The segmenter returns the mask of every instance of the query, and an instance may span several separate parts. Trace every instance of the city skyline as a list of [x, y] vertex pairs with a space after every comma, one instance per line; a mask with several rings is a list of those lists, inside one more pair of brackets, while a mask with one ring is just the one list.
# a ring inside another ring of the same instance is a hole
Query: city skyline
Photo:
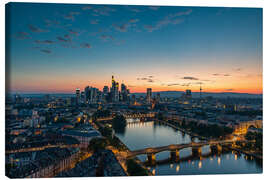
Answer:
[[134, 6], [51, 4], [11, 3], [8, 12], [13, 13], [10, 17], [10, 36], [9, 55], [6, 61], [10, 61], [9, 82], [11, 92], [18, 92], [31, 93], [35, 92], [54, 93], [73, 93], [76, 88], [84, 89], [87, 85], [96, 87], [102, 90], [104, 86], [110, 86], [110, 78], [113, 74], [120, 84], [124, 83], [131, 92], [146, 92], [146, 88], [152, 88], [153, 92], [158, 91], [184, 91], [189, 88], [194, 92], [199, 92], [201, 83], [204, 92], [232, 92], [262, 94], [262, 10], [258, 8], [225, 8], [183, 7]]

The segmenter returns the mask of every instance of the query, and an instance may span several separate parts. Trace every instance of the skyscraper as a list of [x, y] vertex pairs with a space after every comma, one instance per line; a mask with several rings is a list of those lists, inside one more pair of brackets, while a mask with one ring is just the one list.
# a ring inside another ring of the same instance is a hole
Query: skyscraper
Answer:
[[160, 101], [160, 93], [157, 93], [156, 100], [157, 103], [161, 102]]
[[147, 103], [149, 103], [150, 105], [152, 98], [152, 89], [151, 88], [147, 88]]
[[89, 103], [90, 97], [90, 87], [88, 86], [86, 86], [85, 89], [84, 93], [85, 91], [85, 102], [88, 103]]
[[112, 84], [111, 91], [112, 101], [114, 102], [118, 102], [119, 100], [119, 83], [114, 80], [114, 76], [112, 76]]
[[80, 89], [78, 87], [76, 90], [76, 104], [79, 104], [80, 100]]
[[191, 91], [192, 90], [188, 89], [187, 88], [185, 96], [188, 100], [189, 99], [192, 97]]
[[103, 94], [106, 95], [109, 93], [109, 89], [108, 86], [104, 86], [103, 90]]

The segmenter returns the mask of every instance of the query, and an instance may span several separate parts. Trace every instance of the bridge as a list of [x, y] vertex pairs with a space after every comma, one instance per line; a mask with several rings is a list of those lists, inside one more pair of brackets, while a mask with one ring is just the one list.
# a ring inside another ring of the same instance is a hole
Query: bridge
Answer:
[[[127, 119], [132, 118], [140, 118], [138, 119], [147, 118], [153, 118], [155, 117], [155, 113], [151, 112], [147, 113], [125, 113], [121, 114]], [[113, 116], [103, 117], [97, 118], [97, 121], [108, 121], [112, 120], [115, 116], [111, 115]]]
[[130, 118], [154, 118], [155, 117], [155, 113], [151, 112], [147, 113], [126, 113], [122, 115], [127, 119]]
[[[170, 151], [171, 158], [175, 159], [179, 159], [180, 158], [179, 151], [186, 148], [192, 148], [192, 155], [197, 156], [201, 156], [202, 151], [201, 150], [202, 147], [208, 145], [210, 146], [211, 152], [215, 152], [220, 153], [222, 152], [222, 146], [225, 145], [235, 144], [236, 141], [234, 140], [224, 140], [220, 141], [216, 141], [200, 142], [192, 142], [188, 144], [173, 144], [165, 146], [156, 147], [152, 147], [131, 151], [127, 154], [127, 158], [130, 158], [139, 155], [146, 154], [149, 162], [155, 162], [155, 154], [165, 151]], [[240, 142], [248, 142], [245, 140], [240, 140], [242, 141], [237, 141]]]

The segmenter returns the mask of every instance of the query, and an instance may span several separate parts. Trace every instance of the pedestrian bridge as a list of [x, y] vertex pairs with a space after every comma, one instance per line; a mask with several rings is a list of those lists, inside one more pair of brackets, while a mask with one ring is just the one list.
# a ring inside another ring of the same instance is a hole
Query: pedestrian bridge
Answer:
[[[140, 118], [138, 119], [145, 118], [153, 118], [155, 117], [155, 113], [150, 112], [148, 113], [125, 113], [121, 114], [127, 119], [134, 118]], [[115, 116], [111, 115], [113, 116], [103, 117], [97, 118], [97, 121], [108, 121], [112, 120]]]

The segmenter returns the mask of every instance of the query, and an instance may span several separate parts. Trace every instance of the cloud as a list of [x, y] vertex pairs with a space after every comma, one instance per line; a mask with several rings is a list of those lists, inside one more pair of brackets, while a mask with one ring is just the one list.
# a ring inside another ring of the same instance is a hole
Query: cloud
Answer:
[[94, 8], [91, 6], [85, 6], [81, 8], [83, 9], [81, 10], [89, 10]]
[[130, 18], [129, 23], [135, 23], [139, 21], [139, 19], [131, 19]]
[[112, 25], [115, 29], [116, 30], [120, 32], [127, 32], [128, 28], [130, 25], [127, 23], [123, 23], [125, 24], [118, 25], [114, 24]]
[[233, 70], [238, 72], [243, 70], [241, 69], [243, 68], [237, 68], [233, 69]]
[[55, 25], [60, 25], [60, 22], [55, 20], [53, 20], [45, 19], [46, 26], [49, 27]]
[[149, 6], [148, 8], [152, 10], [156, 10], [155, 11], [159, 9], [161, 7], [157, 6]]
[[187, 87], [191, 85], [191, 83], [184, 83], [180, 85], [182, 86], [186, 86]]
[[186, 76], [187, 77], [183, 77], [182, 79], [189, 80], [199, 80], [199, 79], [194, 77]]
[[34, 42], [37, 44], [53, 44], [54, 42], [55, 41], [47, 40], [35, 40]]
[[146, 81], [150, 83], [156, 82], [155, 81], [153, 78], [153, 76], [149, 76], [147, 77], [137, 78], [137, 80]]
[[189, 10], [183, 11], [178, 12], [174, 14], [170, 14], [157, 22], [155, 25], [145, 25], [144, 28], [149, 32], [153, 32], [151, 31], [157, 30], [163, 27], [171, 24], [174, 25], [178, 24], [183, 22], [185, 20], [181, 17], [184, 16], [188, 15], [192, 13], [192, 11], [190, 8]]
[[80, 12], [70, 12], [68, 15], [64, 15], [64, 17], [65, 19], [74, 21], [75, 20], [75, 16], [80, 14]]
[[100, 38], [105, 41], [112, 40], [114, 40], [114, 38], [110, 35], [101, 35]]
[[114, 42], [116, 43], [114, 44], [118, 45], [121, 45], [125, 43], [125, 40], [118, 40]]
[[40, 51], [44, 53], [50, 54], [51, 52], [51, 50], [45, 49], [41, 49]]
[[141, 12], [143, 11], [137, 8], [133, 8], [129, 6], [127, 6], [130, 11], [137, 13]]
[[101, 16], [99, 15], [104, 16], [109, 16], [111, 13], [116, 11], [116, 9], [106, 6], [100, 6], [102, 7], [94, 8], [92, 10], [95, 14], [92, 15], [97, 16]]
[[168, 86], [179, 86], [181, 84], [177, 83], [173, 83], [171, 84], [166, 85]]
[[228, 74], [222, 74], [216, 73], [211, 75], [216, 76], [227, 76], [227, 77], [232, 75]]
[[92, 46], [88, 43], [81, 43], [80, 47], [83, 48], [91, 48]]
[[91, 19], [90, 24], [98, 24], [99, 22], [99, 20], [92, 20]]
[[18, 39], [22, 40], [27, 39], [31, 39], [31, 38], [27, 32], [18, 32], [15, 34], [15, 38]]
[[71, 42], [70, 36], [68, 35], [64, 35], [64, 37], [62, 37], [58, 36], [57, 39], [61, 42], [66, 42], [64, 43]]
[[235, 89], [224, 89], [224, 91], [233, 91]]
[[29, 23], [28, 28], [33, 32], [39, 33], [44, 32], [48, 32], [48, 30], [45, 30], [30, 24]]
[[80, 34], [78, 32], [70, 29], [68, 32], [73, 35], [79, 36], [78, 35]]

